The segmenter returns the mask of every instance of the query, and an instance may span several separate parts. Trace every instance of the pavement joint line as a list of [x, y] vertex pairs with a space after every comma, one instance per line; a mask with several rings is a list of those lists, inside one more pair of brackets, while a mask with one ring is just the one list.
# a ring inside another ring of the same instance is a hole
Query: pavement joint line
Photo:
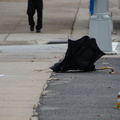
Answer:
[[6, 41], [10, 34], [7, 34], [7, 36], [5, 36], [4, 41]]
[[80, 8], [81, 0], [80, 1], [78, 5], [77, 10], [78, 11], [76, 11], [74, 19], [72, 25], [70, 35], [72, 35], [74, 30], [74, 28], [77, 18], [77, 16], [79, 12]]

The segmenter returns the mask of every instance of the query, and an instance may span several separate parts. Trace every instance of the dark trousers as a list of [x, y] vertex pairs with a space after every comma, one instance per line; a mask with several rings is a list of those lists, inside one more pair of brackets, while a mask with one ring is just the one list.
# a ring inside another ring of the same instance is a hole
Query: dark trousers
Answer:
[[41, 29], [42, 27], [43, 12], [43, 0], [28, 0], [28, 6], [27, 10], [28, 18], [29, 25], [33, 27], [34, 25], [35, 27], [34, 16], [35, 12], [37, 11], [37, 22], [36, 29]]

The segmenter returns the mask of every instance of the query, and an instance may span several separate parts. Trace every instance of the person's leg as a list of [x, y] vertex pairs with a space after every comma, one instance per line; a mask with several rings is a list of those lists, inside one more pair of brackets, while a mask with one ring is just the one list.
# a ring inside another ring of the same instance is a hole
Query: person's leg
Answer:
[[42, 30], [43, 24], [42, 26], [43, 16], [43, 1], [41, 0], [37, 6], [36, 9], [37, 7], [37, 19], [36, 32], [40, 32], [41, 28]]
[[34, 21], [33, 16], [29, 15], [28, 19], [30, 27], [30, 30], [33, 31], [34, 31], [34, 25], [35, 25]]
[[39, 11], [37, 9], [37, 18], [38, 16], [37, 21], [36, 31], [40, 32], [39, 31], [41, 30], [42, 26], [43, 15], [41, 14], [43, 14], [41, 9], [41, 11]]
[[35, 24], [34, 19], [35, 9], [33, 4], [32, 3], [28, 3], [28, 7], [27, 11], [28, 17], [28, 21], [30, 26], [30, 30], [33, 31], [34, 31], [34, 28]]

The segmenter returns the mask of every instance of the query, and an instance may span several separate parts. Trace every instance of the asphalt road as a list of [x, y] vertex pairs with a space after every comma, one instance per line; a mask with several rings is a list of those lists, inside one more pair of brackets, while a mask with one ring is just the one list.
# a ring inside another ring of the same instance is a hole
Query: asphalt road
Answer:
[[[43, 96], [40, 107], [36, 108], [39, 115], [39, 119], [42, 120], [119, 120], [120, 118], [120, 112], [117, 108], [117, 95], [120, 89], [120, 79], [119, 75], [120, 71], [119, 67], [120, 65], [120, 58], [102, 58], [95, 63], [97, 69], [98, 68], [108, 66], [110, 66], [114, 68], [115, 72], [115, 74], [109, 74], [109, 70], [96, 71], [92, 72], [82, 72], [70, 71], [66, 73], [57, 73], [52, 75], [52, 80], [50, 81], [46, 90], [48, 92], [47, 94]], [[57, 78], [56, 80], [53, 78]]]

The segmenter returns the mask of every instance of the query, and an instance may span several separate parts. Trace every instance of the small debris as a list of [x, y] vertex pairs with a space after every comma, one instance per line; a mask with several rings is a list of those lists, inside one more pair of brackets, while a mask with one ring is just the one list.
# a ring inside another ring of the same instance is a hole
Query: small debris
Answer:
[[106, 115], [104, 114], [99, 115], [101, 114], [99, 114], [96, 116], [101, 117]]
[[104, 65], [108, 65], [110, 63], [105, 62], [101, 63]]
[[38, 118], [36, 117], [31, 117], [30, 120], [38, 120]]
[[44, 91], [40, 94], [43, 96], [46, 95], [49, 91]]
[[0, 74], [0, 77], [6, 76], [4, 74]]
[[40, 71], [44, 71], [40, 69], [36, 70], [33, 70], [39, 72]]
[[115, 74], [116, 73], [112, 71], [108, 72], [111, 74]]
[[120, 111], [120, 92], [118, 92], [117, 99], [117, 107]]
[[107, 87], [110, 88], [112, 87]]
[[47, 84], [45, 84], [43, 89], [45, 90], [48, 86], [48, 82], [49, 83], [47, 80]]
[[52, 75], [55, 76], [57, 74], [53, 73]]
[[71, 77], [74, 79], [76, 79], [76, 77]]
[[44, 71], [50, 69], [48, 68], [44, 69], [33, 70], [39, 72]]
[[51, 78], [48, 80], [61, 80], [58, 78]]

